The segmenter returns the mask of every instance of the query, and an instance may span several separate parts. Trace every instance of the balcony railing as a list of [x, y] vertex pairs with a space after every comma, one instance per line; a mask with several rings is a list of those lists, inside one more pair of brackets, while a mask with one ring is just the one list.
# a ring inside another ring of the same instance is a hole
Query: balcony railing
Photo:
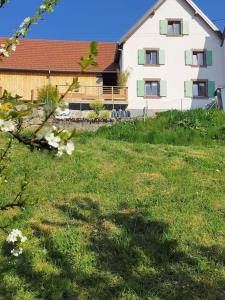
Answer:
[[[71, 102], [78, 102], [76, 101], [88, 102], [96, 100], [101, 100], [107, 103], [110, 102], [127, 102], [128, 96], [128, 88], [126, 87], [110, 86], [80, 86], [79, 88], [73, 91], [68, 93], [65, 98], [66, 101]], [[58, 85], [57, 87], [60, 94], [64, 94], [69, 86], [62, 85]]]

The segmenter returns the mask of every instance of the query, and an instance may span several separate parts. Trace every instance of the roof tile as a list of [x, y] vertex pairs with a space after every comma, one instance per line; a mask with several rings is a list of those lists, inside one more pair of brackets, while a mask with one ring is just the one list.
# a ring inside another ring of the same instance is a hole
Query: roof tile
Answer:
[[[71, 41], [41, 40], [23, 39], [15, 52], [8, 58], [4, 58], [0, 63], [0, 69], [15, 70], [29, 70], [38, 71], [47, 70], [63, 72], [79, 72], [80, 70], [79, 61], [81, 56], [88, 54], [88, 48], [91, 42]], [[99, 54], [97, 60], [97, 67], [90, 68], [89, 71], [96, 72], [111, 71], [115, 71], [117, 67], [115, 60], [117, 47], [116, 43], [99, 42], [98, 45]], [[0, 37], [0, 43], [4, 43], [5, 39]]]

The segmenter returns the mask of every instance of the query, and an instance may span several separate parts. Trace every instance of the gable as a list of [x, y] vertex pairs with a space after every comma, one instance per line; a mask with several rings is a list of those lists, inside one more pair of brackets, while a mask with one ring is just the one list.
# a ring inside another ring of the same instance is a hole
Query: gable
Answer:
[[120, 39], [119, 44], [123, 44], [150, 18], [154, 18], [155, 14], [157, 14], [160, 7], [168, 1], [171, 1], [171, 3], [175, 2], [180, 2], [181, 6], [186, 7], [187, 7], [192, 11], [193, 15], [201, 21], [203, 21], [210, 30], [219, 36], [220, 40], [222, 38], [222, 34], [219, 30], [201, 10], [196, 6], [192, 0], [158, 0], [154, 6], [133, 26], [124, 36]]

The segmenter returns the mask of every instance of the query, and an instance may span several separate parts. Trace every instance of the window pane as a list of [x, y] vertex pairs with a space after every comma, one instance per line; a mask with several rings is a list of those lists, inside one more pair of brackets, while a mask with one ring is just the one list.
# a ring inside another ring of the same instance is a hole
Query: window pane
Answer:
[[193, 65], [197, 65], [198, 63], [198, 57], [196, 53], [193, 53]]
[[151, 62], [151, 56], [150, 51], [146, 51], [146, 64], [150, 64]]
[[151, 83], [150, 82], [146, 82], [145, 85], [145, 95], [147, 96], [151, 96]]
[[159, 92], [158, 94], [158, 82], [152, 82], [152, 95], [154, 96], [158, 96]]
[[170, 21], [170, 23], [168, 23], [168, 34], [173, 34], [173, 25]]
[[156, 51], [152, 51], [151, 54], [151, 63], [153, 64], [157, 64], [157, 52]]
[[198, 91], [199, 93], [198, 88], [198, 83], [194, 83], [193, 86], [193, 95], [194, 97], [198, 97], [199, 96]]
[[205, 94], [206, 88], [205, 90], [206, 84], [204, 83], [199, 83], [199, 96], [205, 96], [206, 92]]
[[177, 22], [175, 23], [174, 24], [174, 33], [177, 35], [179, 35], [181, 31], [180, 28], [180, 24], [181, 23]]
[[199, 52], [201, 53], [198, 53], [197, 58], [198, 56], [198, 65], [203, 65], [204, 64], [203, 53]]

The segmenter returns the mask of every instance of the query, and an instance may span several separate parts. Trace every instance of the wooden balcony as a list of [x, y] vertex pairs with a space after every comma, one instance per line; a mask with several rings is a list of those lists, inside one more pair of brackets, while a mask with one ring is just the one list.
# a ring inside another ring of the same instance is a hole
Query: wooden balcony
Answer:
[[[126, 87], [110, 86], [80, 86], [79, 88], [73, 91], [68, 93], [65, 99], [65, 101], [72, 103], [78, 103], [76, 102], [86, 103], [90, 103], [91, 101], [100, 100], [104, 102], [106, 104], [114, 103], [123, 104], [127, 104], [128, 96], [128, 88]], [[57, 85], [60, 94], [66, 93], [65, 92], [68, 87], [68, 86]]]

